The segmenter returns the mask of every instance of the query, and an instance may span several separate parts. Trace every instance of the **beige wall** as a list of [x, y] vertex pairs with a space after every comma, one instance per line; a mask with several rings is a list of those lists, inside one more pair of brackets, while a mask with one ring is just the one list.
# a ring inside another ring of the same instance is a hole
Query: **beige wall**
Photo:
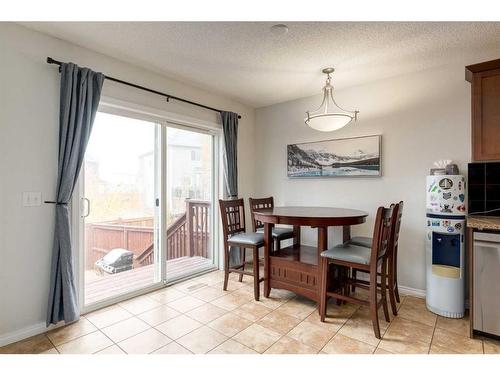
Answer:
[[[0, 252], [0, 345], [10, 338], [34, 334], [42, 328], [46, 313], [53, 228], [54, 207], [50, 205], [29, 208], [22, 206], [22, 191], [42, 191], [42, 200], [52, 200], [54, 196], [57, 160], [59, 75], [56, 66], [44, 63], [47, 56], [63, 61], [71, 61], [103, 72], [110, 75], [219, 108], [236, 112], [242, 115], [239, 131], [239, 190], [244, 197], [252, 194], [254, 177], [254, 110], [231, 100], [193, 87], [137, 67], [33, 31], [12, 23], [0, 23]], [[106, 80], [102, 94], [115, 98], [211, 121], [218, 121], [215, 113], [184, 104], [168, 103], [161, 97], [118, 84]]]
[[[360, 109], [359, 121], [333, 133], [323, 133], [308, 128], [303, 121], [305, 111], [317, 107], [322, 100], [319, 96], [302, 99], [258, 109], [256, 113], [256, 160], [259, 183], [256, 187], [258, 195], [274, 195], [277, 205], [320, 205], [356, 208], [367, 211], [370, 215], [366, 224], [353, 227], [353, 234], [371, 235], [373, 216], [377, 206], [400, 200], [405, 202], [400, 244], [399, 275], [401, 285], [421, 290], [425, 289], [425, 178], [434, 161], [440, 159], [453, 159], [464, 174], [470, 157], [470, 87], [464, 78], [464, 64], [459, 64], [355, 87], [337, 92], [336, 99], [339, 104], [349, 109]], [[286, 177], [286, 144], [372, 134], [382, 134], [382, 178], [336, 178], [290, 179]], [[305, 242], [316, 243], [315, 233], [308, 230], [303, 232]]]

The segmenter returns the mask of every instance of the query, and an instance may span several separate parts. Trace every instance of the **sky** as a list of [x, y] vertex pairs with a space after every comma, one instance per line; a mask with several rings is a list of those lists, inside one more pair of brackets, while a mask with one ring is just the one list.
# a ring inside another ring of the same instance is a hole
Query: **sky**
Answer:
[[149, 122], [98, 112], [94, 124], [86, 152], [86, 159], [90, 161], [95, 161], [99, 163], [99, 177], [105, 181], [114, 182], [121, 175], [136, 175], [139, 168], [139, 156], [154, 151], [155, 139], [155, 124]]
[[365, 137], [333, 140], [320, 142], [302, 144], [298, 144], [299, 147], [304, 150], [324, 151], [342, 156], [356, 156], [358, 151], [361, 150], [368, 154], [378, 153], [379, 147], [379, 139], [377, 135], [372, 137]]
[[[98, 111], [96, 117], [86, 152], [86, 160], [99, 162], [99, 177], [105, 181], [116, 183], [125, 176], [135, 176], [139, 169], [139, 156], [154, 152], [155, 140], [155, 129], [157, 125], [151, 122], [99, 112]], [[168, 127], [167, 132], [167, 144], [196, 145], [201, 145], [206, 135], [194, 132]]]

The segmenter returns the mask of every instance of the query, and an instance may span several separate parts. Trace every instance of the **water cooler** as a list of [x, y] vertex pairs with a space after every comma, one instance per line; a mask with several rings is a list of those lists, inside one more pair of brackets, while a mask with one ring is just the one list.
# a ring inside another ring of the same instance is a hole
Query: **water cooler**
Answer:
[[460, 318], [464, 317], [465, 284], [465, 213], [467, 205], [466, 198], [466, 186], [465, 177], [461, 175], [433, 175], [427, 177], [427, 224], [426, 259], [426, 304], [428, 309], [436, 314], [450, 318]]

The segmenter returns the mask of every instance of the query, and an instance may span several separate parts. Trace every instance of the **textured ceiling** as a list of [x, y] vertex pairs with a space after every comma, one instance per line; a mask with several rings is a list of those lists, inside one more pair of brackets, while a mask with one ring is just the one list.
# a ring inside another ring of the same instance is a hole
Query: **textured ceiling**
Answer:
[[332, 82], [337, 89], [459, 61], [465, 64], [479, 62], [482, 56], [500, 51], [500, 23], [470, 23], [330, 22], [288, 22], [289, 32], [283, 36], [270, 33], [270, 22], [80, 22], [22, 23], [25, 26], [110, 56], [118, 58], [208, 90], [222, 94], [254, 107], [259, 107], [312, 95], [319, 93], [324, 81], [320, 68], [332, 65], [337, 69]]

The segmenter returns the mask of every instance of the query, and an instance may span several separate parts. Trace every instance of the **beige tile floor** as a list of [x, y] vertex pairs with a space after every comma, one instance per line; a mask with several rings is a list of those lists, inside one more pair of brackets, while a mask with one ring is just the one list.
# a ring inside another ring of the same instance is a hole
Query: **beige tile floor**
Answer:
[[380, 321], [382, 340], [375, 339], [367, 309], [348, 304], [340, 306], [330, 303], [326, 323], [320, 322], [315, 303], [284, 290], [273, 290], [269, 299], [263, 298], [257, 303], [253, 298], [252, 278], [247, 276], [241, 284], [232, 276], [227, 292], [222, 291], [222, 271], [216, 271], [188, 281], [85, 315], [76, 323], [0, 348], [0, 353], [36, 353], [55, 354], [59, 353], [106, 354], [181, 354], [204, 353], [231, 354], [283, 354], [315, 354], [359, 353], [368, 354], [413, 353], [429, 354], [452, 353], [475, 353], [500, 354], [500, 342], [490, 340], [472, 339], [468, 337], [469, 319], [456, 320], [439, 317], [427, 310], [423, 299], [407, 296], [403, 296], [398, 308], [398, 317], [391, 316], [391, 323], [384, 322], [382, 311]]

